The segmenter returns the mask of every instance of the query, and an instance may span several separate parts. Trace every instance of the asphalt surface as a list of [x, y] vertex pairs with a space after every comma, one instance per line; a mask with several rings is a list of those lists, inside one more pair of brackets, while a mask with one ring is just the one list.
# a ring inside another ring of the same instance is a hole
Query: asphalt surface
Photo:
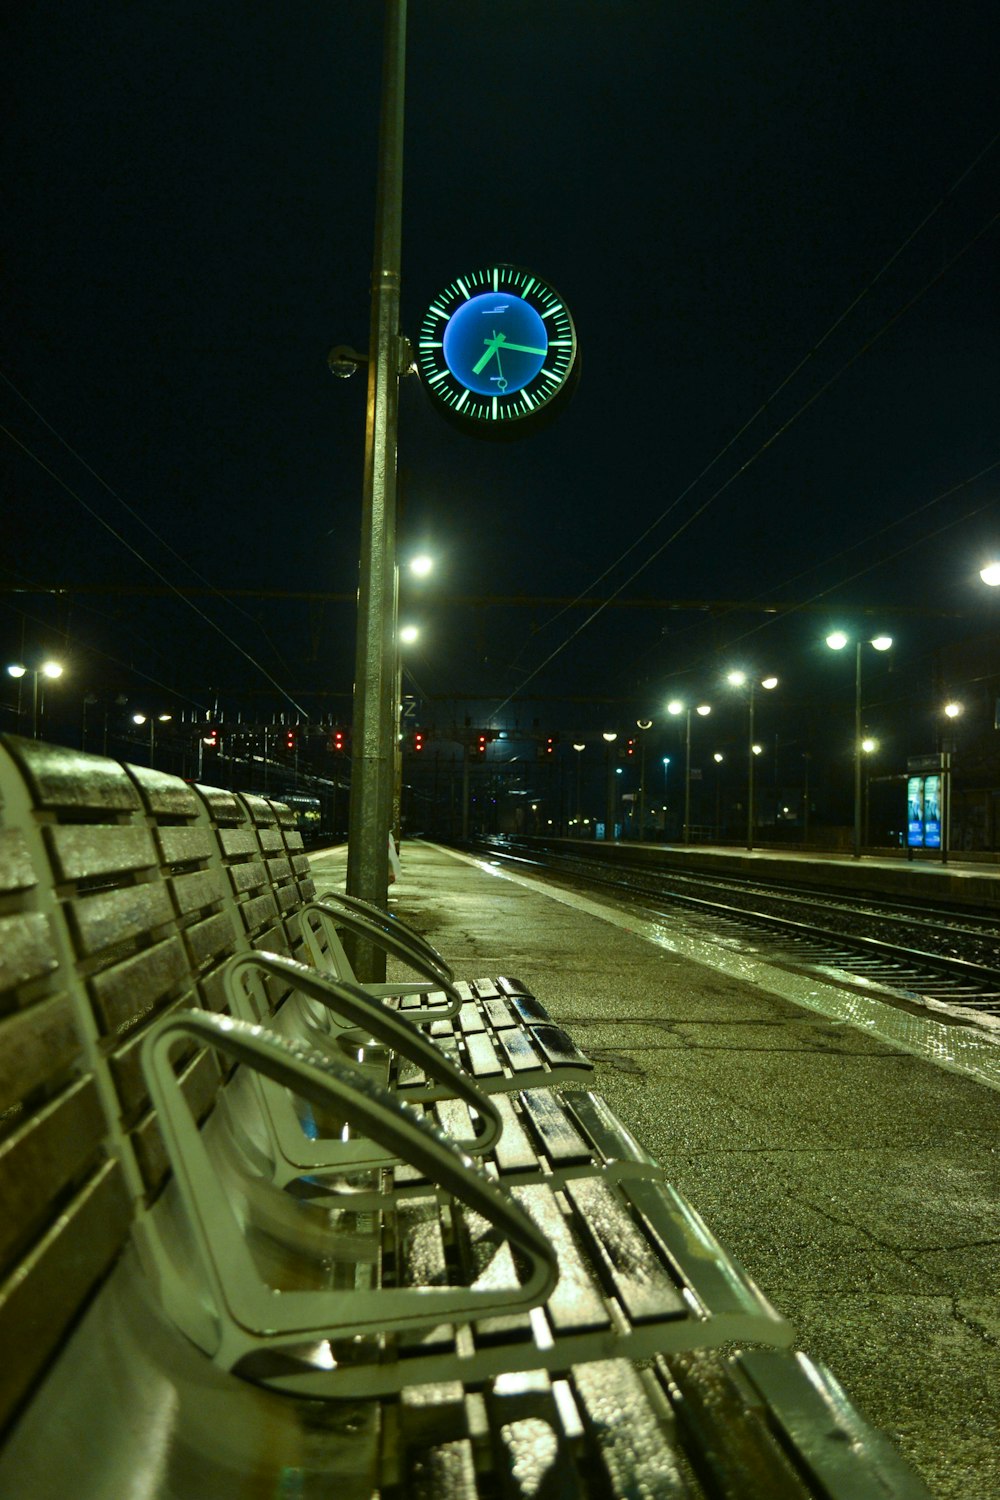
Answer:
[[[595, 1086], [798, 1331], [800, 1348], [829, 1365], [858, 1408], [897, 1443], [940, 1500], [1000, 1500], [1000, 1041], [910, 1014], [902, 1017], [877, 994], [853, 994], [772, 968], [729, 940], [687, 940], [680, 917], [647, 922], [609, 896], [579, 896], [544, 876], [511, 876], [496, 866], [419, 841], [402, 846], [402, 880], [392, 889], [392, 906], [436, 943], [462, 978], [505, 973], [521, 978], [596, 1062]], [[344, 850], [313, 858], [318, 885], [343, 885]]]

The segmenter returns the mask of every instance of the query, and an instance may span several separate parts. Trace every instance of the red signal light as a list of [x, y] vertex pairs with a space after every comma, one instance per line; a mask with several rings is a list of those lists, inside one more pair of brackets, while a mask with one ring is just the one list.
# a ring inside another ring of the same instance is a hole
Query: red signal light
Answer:
[[414, 732], [412, 745], [413, 751], [418, 753], [423, 751], [424, 747], [424, 736], [422, 732]]

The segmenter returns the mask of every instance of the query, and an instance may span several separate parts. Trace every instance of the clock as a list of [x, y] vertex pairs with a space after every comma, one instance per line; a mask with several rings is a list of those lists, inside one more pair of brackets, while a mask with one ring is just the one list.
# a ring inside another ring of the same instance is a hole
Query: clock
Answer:
[[459, 277], [431, 301], [420, 327], [416, 365], [431, 402], [446, 419], [477, 436], [505, 439], [523, 436], [549, 421], [571, 395], [579, 376], [580, 362], [574, 323], [565, 303], [551, 284], [528, 270], [505, 264], [493, 264]]

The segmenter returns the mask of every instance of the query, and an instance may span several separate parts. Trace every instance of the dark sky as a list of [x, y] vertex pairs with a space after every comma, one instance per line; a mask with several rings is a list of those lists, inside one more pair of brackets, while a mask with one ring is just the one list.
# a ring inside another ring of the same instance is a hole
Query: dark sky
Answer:
[[[401, 553], [424, 544], [441, 559], [434, 584], [406, 605], [424, 628], [413, 671], [426, 694], [586, 694], [656, 702], [676, 683], [707, 684], [735, 657], [776, 668], [807, 691], [827, 624], [875, 607], [916, 662], [955, 630], [975, 631], [981, 561], [1000, 543], [997, 300], [997, 8], [994, 0], [951, 5], [863, 0], [680, 0], [410, 0], [403, 248], [403, 325], [413, 338], [428, 300], [457, 274], [501, 258], [549, 277], [573, 309], [584, 363], [577, 397], [549, 431], [511, 446], [476, 443], [440, 423], [414, 377], [400, 390]], [[367, 343], [382, 12], [376, 0], [291, 3], [40, 0], [13, 9], [4, 34], [5, 338], [0, 380], [6, 521], [0, 581], [10, 586], [211, 585], [195, 603], [225, 634], [179, 603], [141, 595], [5, 593], [0, 628], [8, 653], [60, 644], [94, 686], [147, 684], [203, 703], [216, 690], [233, 705], [288, 707], [274, 684], [308, 708], [347, 716], [353, 664], [354, 608], [226, 596], [237, 590], [355, 590], [364, 426], [364, 378], [332, 380], [324, 359], [333, 343]], [[748, 610], [722, 615], [619, 607], [639, 600], [817, 602], [788, 621]], [[444, 607], [443, 595], [616, 598], [587, 628], [589, 609]], [[969, 611], [957, 625], [934, 612]]]

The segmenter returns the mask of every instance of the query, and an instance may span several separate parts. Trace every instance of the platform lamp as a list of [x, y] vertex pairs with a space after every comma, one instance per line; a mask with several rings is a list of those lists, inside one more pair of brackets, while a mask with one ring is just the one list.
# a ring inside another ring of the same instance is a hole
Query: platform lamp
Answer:
[[[855, 705], [853, 753], [854, 761], [854, 809], [853, 858], [861, 857], [862, 745], [862, 702], [861, 698], [862, 638], [855, 638]], [[842, 631], [835, 631], [826, 637], [826, 645], [831, 649], [837, 651], [844, 649], [850, 643], [850, 637]], [[869, 639], [868, 643], [878, 652], [888, 651], [893, 644], [892, 637], [883, 634]]]
[[[411, 623], [400, 625], [397, 635], [395, 694], [396, 708], [396, 737], [393, 749], [393, 781], [391, 835], [398, 855], [402, 829], [402, 752], [403, 730], [402, 663], [402, 647], [413, 645], [419, 638], [419, 628]], [[430, 559], [415, 560], [410, 566], [412, 571], [417, 571], [420, 576], [430, 571]], [[421, 574], [416, 566], [417, 561], [425, 562], [426, 566]]]
[[614, 763], [612, 755], [612, 746], [618, 737], [618, 732], [609, 730], [602, 732], [602, 738], [606, 744], [607, 782], [606, 839], [613, 841], [614, 837], [616, 799], [615, 794]]
[[687, 845], [690, 841], [690, 797], [691, 775], [691, 716], [693, 711], [703, 718], [711, 714], [711, 706], [707, 704], [700, 704], [693, 708], [679, 700], [671, 700], [667, 705], [667, 712], [673, 716], [685, 715], [685, 775], [683, 841]]
[[578, 754], [576, 780], [576, 802], [577, 806], [576, 819], [577, 825], [582, 824], [582, 798], [581, 794], [582, 762], [581, 756], [586, 747], [583, 740], [573, 740], [572, 749]]
[[172, 721], [172, 714], [164, 713], [154, 716], [137, 712], [132, 715], [132, 722], [138, 727], [148, 722], [149, 728], [149, 765], [153, 769], [155, 754], [155, 727], [157, 723], [166, 723]]
[[[51, 659], [44, 661], [37, 669], [30, 669], [20, 663], [7, 665], [7, 673], [17, 681], [31, 675], [32, 681], [32, 738], [37, 739], [39, 735], [39, 678], [53, 680], [57, 679], [63, 675], [64, 669], [61, 663]], [[17, 716], [20, 717], [20, 702]]]
[[1000, 587], [1000, 560], [992, 560], [981, 569], [979, 575], [983, 583], [992, 588]]
[[643, 842], [646, 808], [646, 735], [652, 727], [652, 720], [645, 718], [638, 718], [635, 726], [641, 731], [640, 738], [639, 822], [638, 827], [638, 840]]
[[747, 806], [747, 832], [746, 847], [749, 852], [753, 849], [755, 823], [754, 814], [755, 787], [754, 783], [755, 757], [762, 753], [762, 746], [754, 743], [755, 690], [758, 684], [769, 692], [778, 686], [778, 678], [773, 675], [762, 678], [755, 678], [740, 670], [735, 670], [728, 673], [726, 679], [729, 684], [736, 687], [748, 686], [748, 783]]

